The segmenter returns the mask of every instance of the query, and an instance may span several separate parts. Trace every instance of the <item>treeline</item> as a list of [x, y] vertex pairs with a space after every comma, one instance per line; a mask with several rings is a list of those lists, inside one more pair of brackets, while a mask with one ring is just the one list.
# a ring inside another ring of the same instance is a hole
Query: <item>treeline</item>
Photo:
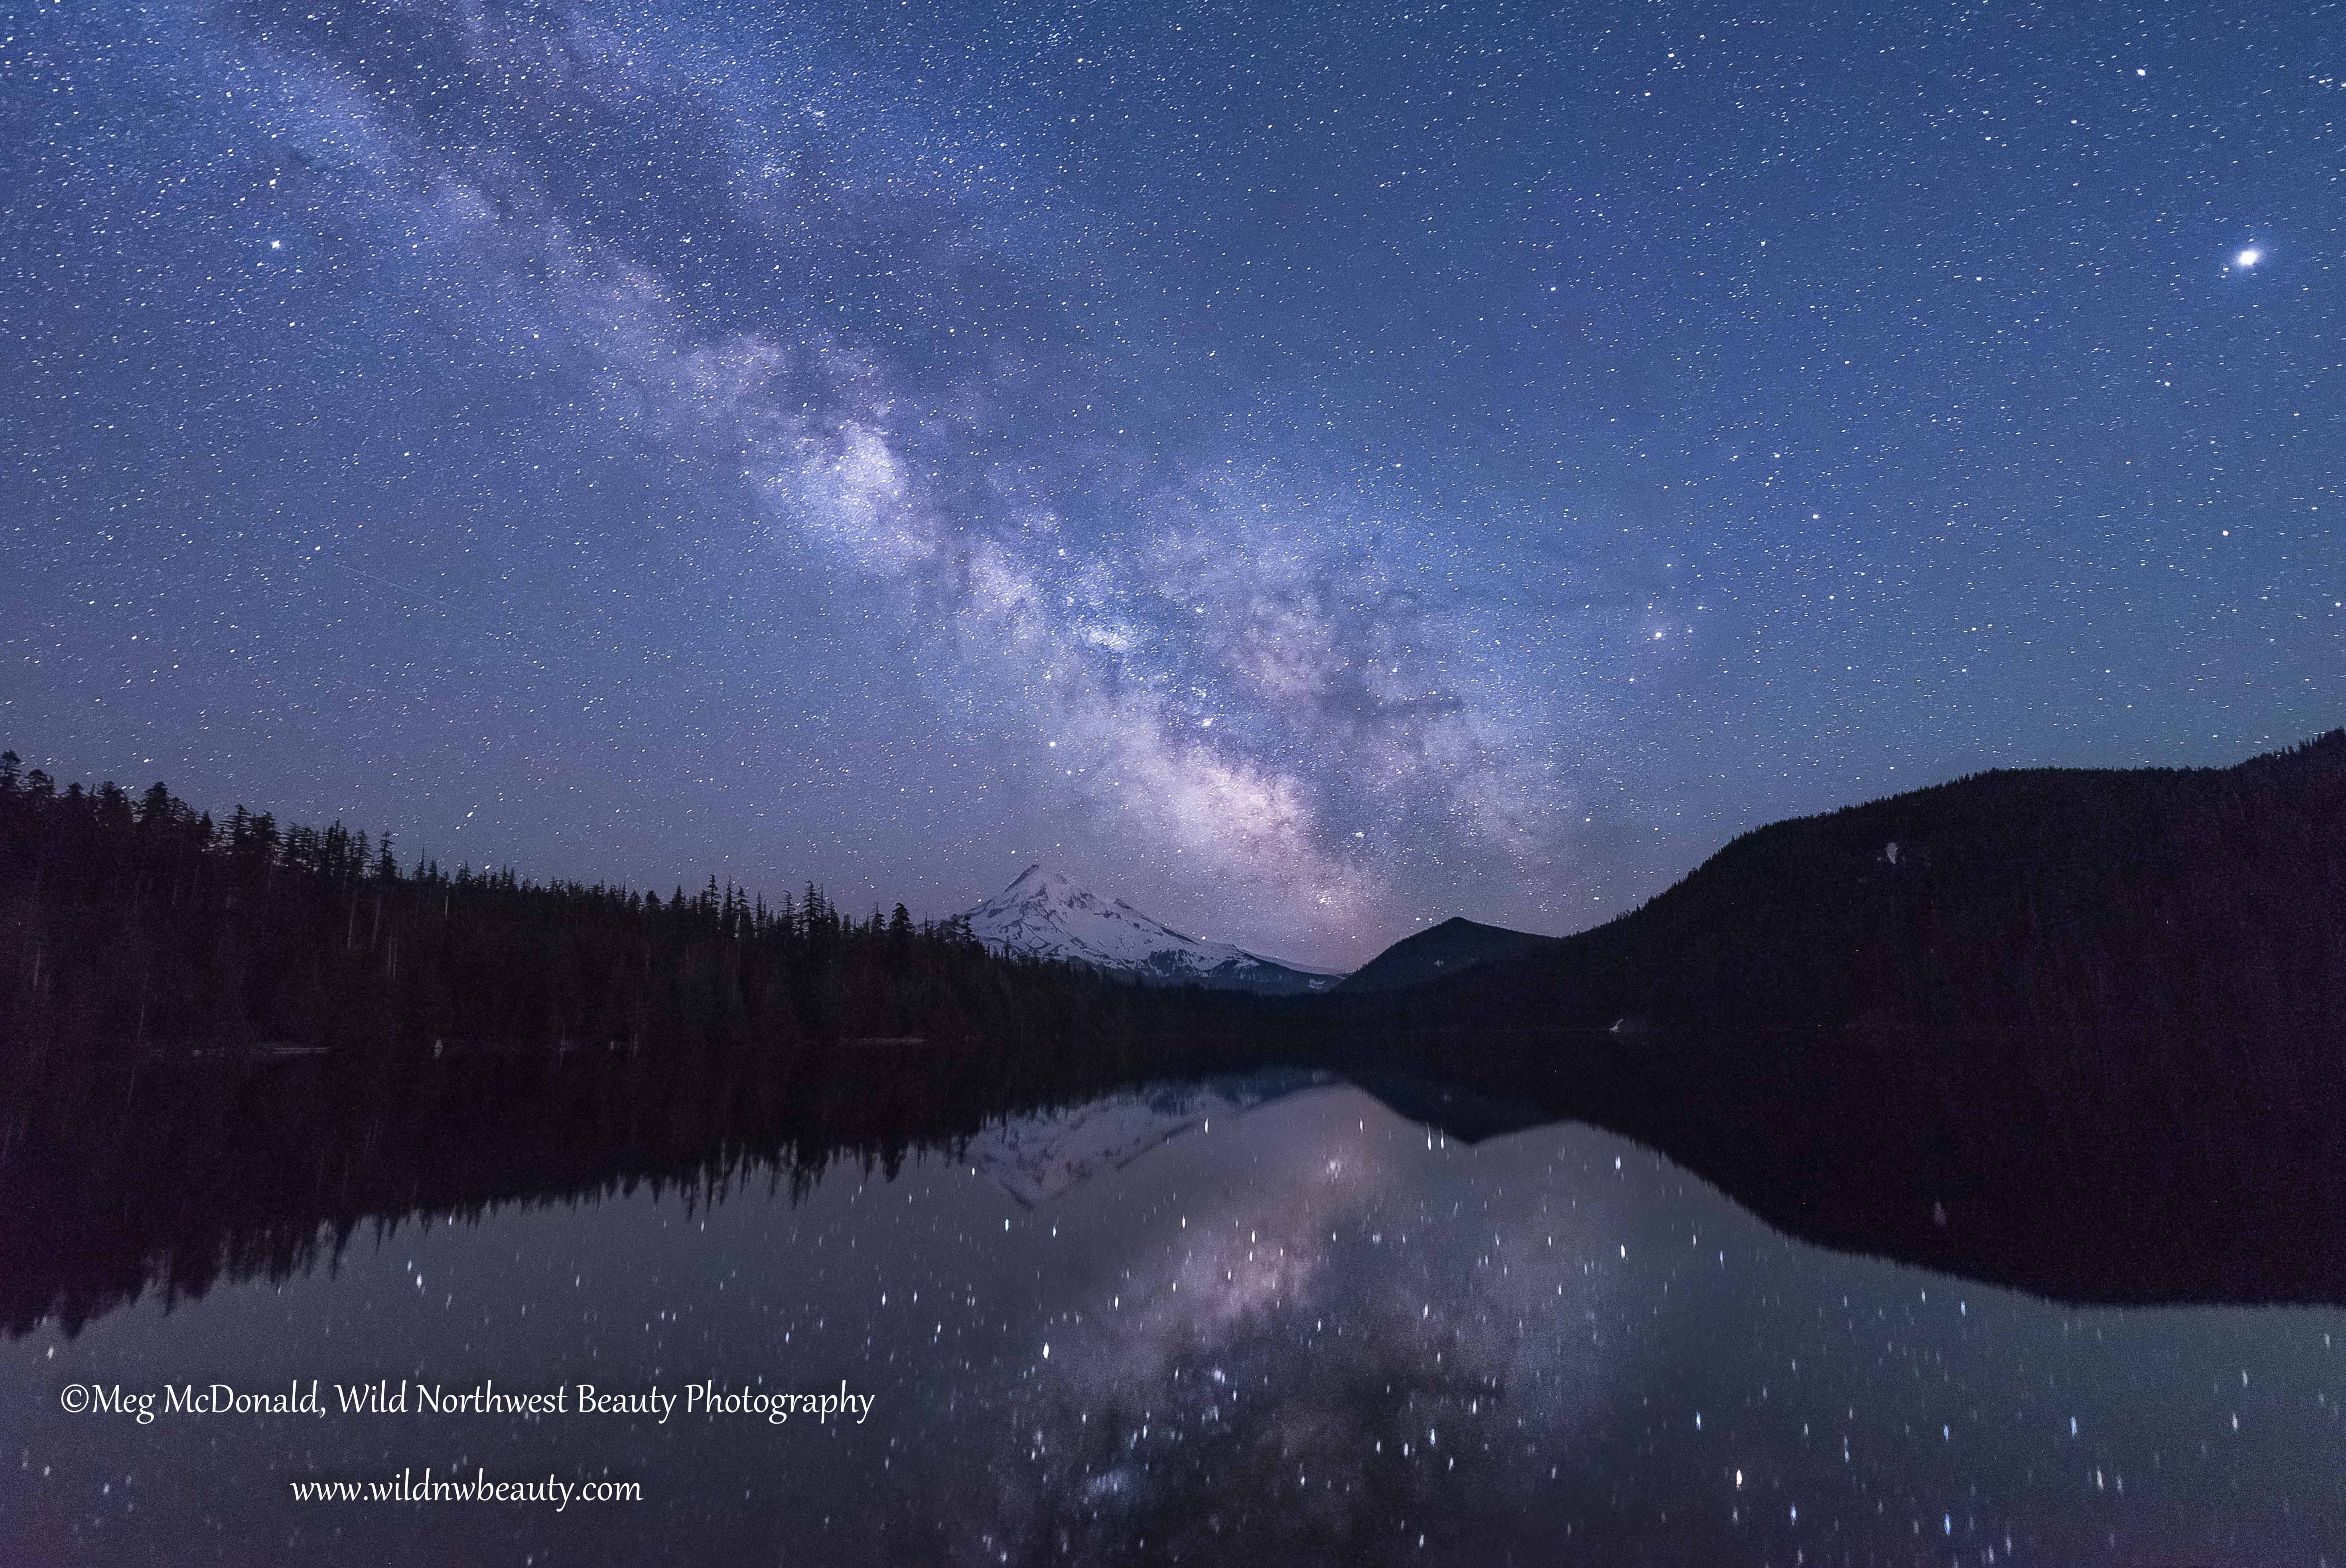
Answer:
[[[696, 1206], [738, 1192], [804, 1192], [831, 1172], [893, 1179], [909, 1160], [948, 1154], [998, 1120], [1111, 1092], [1137, 1072], [1114, 1051], [939, 1049], [933, 1044], [807, 1042], [790, 1051], [765, 1046], [634, 1053], [525, 1051], [364, 1057], [341, 1052], [284, 1059], [0, 1059], [0, 1339], [56, 1319], [68, 1329], [151, 1291], [167, 1304], [199, 1297], [222, 1279], [287, 1278], [332, 1260], [353, 1237], [456, 1217], [471, 1221], [502, 1205], [586, 1202], [633, 1193], [673, 1194]], [[1139, 1076], [1206, 1073], [1229, 1064], [1185, 1033], [1148, 1048]]]
[[0, 753], [0, 1044], [20, 1053], [171, 1054], [200, 1049], [376, 1053], [711, 1048], [780, 1050], [846, 1039], [900, 1039], [1108, 1054], [1139, 1037], [1196, 1026], [1203, 998], [1115, 983], [1086, 970], [992, 957], [958, 921], [915, 923], [903, 906], [858, 920], [812, 885], [776, 905], [711, 879], [698, 894], [523, 879], [513, 871], [399, 862], [389, 835], [288, 825], [239, 808], [224, 823], [192, 809], [158, 782], [136, 798], [112, 783], [66, 786]]

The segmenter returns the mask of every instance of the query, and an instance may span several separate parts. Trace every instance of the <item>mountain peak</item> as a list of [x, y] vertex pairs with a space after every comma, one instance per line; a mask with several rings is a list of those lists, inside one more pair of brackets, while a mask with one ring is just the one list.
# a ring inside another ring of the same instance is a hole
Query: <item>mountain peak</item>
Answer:
[[[1069, 916], [1078, 916], [1107, 908], [1103, 901], [1069, 878], [1037, 862], [1028, 867], [1002, 892], [973, 911], [971, 917], [974, 931], [980, 913], [990, 910], [1000, 911], [1016, 908], [1029, 924], [1037, 921], [1065, 926]], [[1012, 951], [1025, 951], [1014, 942]]]
[[1076, 962], [1149, 981], [1283, 993], [1325, 990], [1335, 978], [1300, 971], [1226, 943], [1204, 942], [1164, 925], [1120, 900], [1105, 900], [1038, 861], [1030, 865], [1002, 891], [967, 911], [969, 929], [988, 949], [1001, 953]]

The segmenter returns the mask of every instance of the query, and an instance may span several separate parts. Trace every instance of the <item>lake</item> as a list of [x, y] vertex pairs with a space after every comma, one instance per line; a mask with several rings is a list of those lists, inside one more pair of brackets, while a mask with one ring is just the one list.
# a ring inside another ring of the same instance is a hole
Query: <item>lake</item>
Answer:
[[[1331, 1073], [1286, 1070], [1147, 1086], [994, 1120], [970, 1136], [881, 1159], [843, 1155], [820, 1172], [741, 1157], [685, 1180], [629, 1176], [413, 1209], [304, 1249], [230, 1234], [138, 1243], [144, 1294], [122, 1306], [91, 1293], [77, 1332], [51, 1314], [0, 1345], [0, 1557], [38, 1563], [2346, 1563], [2346, 1313], [2328, 1307], [2083, 1308], [1790, 1239], [1647, 1146], [1579, 1122], [1517, 1127], [1466, 1143]], [[324, 1413], [171, 1410], [169, 1390], [302, 1397], [315, 1381]], [[573, 1491], [541, 1501], [413, 1500], [429, 1479]], [[393, 1500], [296, 1501], [297, 1483], [388, 1484]], [[66, 1409], [90, 1390], [153, 1395], [152, 1416]], [[338, 1384], [407, 1408], [341, 1413]], [[598, 1400], [674, 1406], [581, 1411], [581, 1384]], [[636, 1497], [588, 1501], [586, 1483], [638, 1488]], [[166, 1308], [163, 1276], [202, 1279]]]

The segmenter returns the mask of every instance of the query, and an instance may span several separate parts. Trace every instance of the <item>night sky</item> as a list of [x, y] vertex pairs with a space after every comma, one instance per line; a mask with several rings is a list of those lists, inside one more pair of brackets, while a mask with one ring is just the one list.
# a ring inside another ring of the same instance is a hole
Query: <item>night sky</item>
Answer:
[[658, 886], [719, 877], [950, 913], [1040, 860], [1197, 934], [1340, 966], [1447, 913], [1561, 932], [1635, 904], [1744, 828], [2000, 764], [2224, 763], [2346, 719], [2341, 441], [2346, 11], [2337, 5], [1030, 5], [26, 1], [0, 14], [0, 741], [56, 771], [396, 833], [402, 854]]

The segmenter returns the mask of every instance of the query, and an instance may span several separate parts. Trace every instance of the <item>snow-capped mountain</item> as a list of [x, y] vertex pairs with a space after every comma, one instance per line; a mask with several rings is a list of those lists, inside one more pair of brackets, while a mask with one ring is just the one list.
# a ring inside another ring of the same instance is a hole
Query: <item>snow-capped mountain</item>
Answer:
[[1005, 891], [971, 909], [966, 917], [971, 932], [995, 952], [1080, 962], [1162, 983], [1188, 983], [1280, 993], [1330, 990], [1343, 975], [1276, 962], [1226, 943], [1203, 942], [1170, 929], [1120, 901], [1105, 901], [1039, 864], [1028, 867]]

